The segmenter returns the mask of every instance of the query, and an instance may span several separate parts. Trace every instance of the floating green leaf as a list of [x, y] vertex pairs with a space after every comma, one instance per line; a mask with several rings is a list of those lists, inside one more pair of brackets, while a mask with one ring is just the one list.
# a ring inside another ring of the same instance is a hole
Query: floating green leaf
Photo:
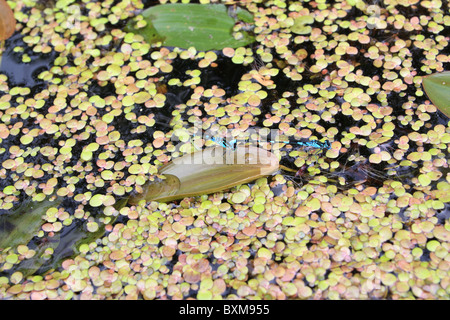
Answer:
[[423, 86], [426, 93], [433, 104], [448, 117], [450, 117], [450, 71], [444, 71], [446, 72], [436, 73], [423, 77]]
[[[211, 50], [220, 50], [226, 47], [230, 47], [235, 48], [247, 45], [254, 41], [254, 37], [245, 31], [241, 31], [239, 35], [233, 35], [233, 27], [236, 23], [235, 19], [228, 14], [227, 8], [224, 4], [209, 5], [176, 3], [153, 6], [142, 12], [145, 23], [132, 21], [127, 25], [127, 31], [133, 32], [142, 35], [147, 42], [151, 43], [162, 41], [164, 46], [172, 46], [186, 49], [190, 47], [194, 47], [198, 50], [204, 51]], [[252, 14], [242, 8], [238, 8], [232, 15], [245, 22], [253, 22]], [[138, 27], [144, 25], [143, 29]]]

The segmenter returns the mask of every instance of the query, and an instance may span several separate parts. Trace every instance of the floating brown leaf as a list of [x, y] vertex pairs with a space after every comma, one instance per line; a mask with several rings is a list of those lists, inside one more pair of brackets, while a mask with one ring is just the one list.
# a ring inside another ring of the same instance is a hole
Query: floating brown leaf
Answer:
[[167, 202], [188, 197], [217, 192], [228, 189], [232, 187], [252, 181], [264, 176], [271, 174], [279, 169], [279, 162], [277, 157], [269, 151], [251, 146], [238, 146], [235, 152], [221, 147], [207, 148], [203, 150], [177, 158], [160, 169], [159, 173], [165, 176], [165, 179], [161, 181], [156, 180], [148, 182], [143, 188], [145, 192], [135, 195], [129, 199], [129, 204], [135, 205], [141, 200], [152, 201]]
[[5, 0], [0, 0], [0, 41], [6, 40], [7, 39], [12, 36], [15, 30], [16, 22], [13, 12]]

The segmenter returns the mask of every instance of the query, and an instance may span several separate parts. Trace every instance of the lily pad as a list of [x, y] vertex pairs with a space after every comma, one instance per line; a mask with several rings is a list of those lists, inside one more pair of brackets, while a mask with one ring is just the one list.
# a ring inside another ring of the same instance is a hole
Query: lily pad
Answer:
[[433, 104], [448, 117], [450, 117], [450, 71], [446, 71], [444, 72], [431, 74], [431, 75], [423, 77], [423, 86], [426, 93]]
[[[187, 49], [192, 46], [201, 51], [214, 50], [221, 50], [226, 47], [237, 48], [254, 42], [254, 37], [246, 31], [241, 31], [239, 35], [233, 35], [233, 27], [237, 21], [233, 16], [246, 23], [254, 21], [251, 13], [238, 7], [236, 11], [229, 15], [227, 6], [220, 4], [213, 5], [187, 4], [175, 3], [177, 4], [164, 4], [151, 7], [142, 12], [145, 23], [132, 21], [127, 26], [127, 31], [142, 35], [147, 42], [152, 43], [162, 41], [164, 46], [172, 46]], [[143, 29], [138, 27], [144, 25]]]

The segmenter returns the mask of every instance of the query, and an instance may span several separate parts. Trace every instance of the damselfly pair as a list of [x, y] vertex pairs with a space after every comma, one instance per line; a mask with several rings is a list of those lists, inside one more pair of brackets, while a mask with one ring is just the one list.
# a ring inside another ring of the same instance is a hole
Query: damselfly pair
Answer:
[[[332, 147], [331, 146], [328, 140], [322, 142], [317, 140], [305, 141], [276, 141], [270, 140], [266, 142], [275, 143], [280, 143], [293, 145], [297, 145], [299, 146], [313, 149], [328, 150]], [[207, 135], [205, 135], [206, 140], [210, 140], [226, 149], [235, 150], [240, 140], [241, 141], [246, 141], [242, 140], [233, 139], [228, 141], [220, 137], [216, 137]]]
[[[280, 143], [289, 145], [294, 146], [296, 145], [305, 149], [308, 150], [308, 154], [313, 149], [313, 154], [317, 161], [318, 154], [324, 150], [329, 150], [331, 147], [330, 143], [327, 139], [323, 142], [318, 140], [302, 141], [293, 141], [285, 140], [279, 141], [273, 140], [263, 141], [268, 142], [273, 144]], [[216, 144], [228, 150], [235, 151], [240, 142], [245, 143], [246, 140], [242, 139], [225, 139], [221, 137], [216, 136], [212, 136], [205, 134], [204, 136], [205, 140], [214, 142]], [[254, 141], [253, 142], [262, 144], [262, 142], [258, 140], [250, 140], [250, 142]]]
[[[266, 141], [273, 144], [276, 143], [280, 143], [289, 145], [294, 146], [296, 145], [306, 149], [310, 151], [314, 150], [312, 156], [317, 159], [309, 163], [310, 165], [318, 160], [318, 154], [324, 150], [328, 150], [331, 149], [330, 141], [326, 140], [323, 142], [317, 140], [303, 141], [295, 141], [283, 140], [281, 141], [271, 140]], [[247, 140], [237, 140], [239, 139], [226, 140], [220, 137], [214, 136], [204, 135], [205, 139], [211, 141], [224, 148], [228, 150], [235, 151], [238, 145], [241, 141], [245, 142]], [[302, 172], [306, 169], [307, 165], [303, 165], [300, 169], [293, 169], [286, 166], [280, 164], [279, 166], [283, 171], [295, 173], [295, 177], [289, 178], [296, 186], [299, 183], [293, 179], [303, 175]], [[257, 140], [253, 140], [253, 141], [261, 143], [261, 142]]]

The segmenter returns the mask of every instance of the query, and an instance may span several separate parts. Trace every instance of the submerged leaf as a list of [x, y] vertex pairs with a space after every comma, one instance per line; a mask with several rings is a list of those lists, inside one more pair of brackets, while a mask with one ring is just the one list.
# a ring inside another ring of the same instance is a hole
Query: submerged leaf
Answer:
[[0, 0], [0, 41], [5, 40], [12, 36], [15, 30], [16, 22], [13, 12], [5, 0]]
[[174, 159], [172, 162], [161, 168], [160, 173], [167, 178], [163, 180], [149, 181], [144, 187], [144, 193], [136, 195], [130, 198], [128, 203], [133, 205], [137, 204], [140, 200], [166, 202], [193, 196], [218, 192], [245, 183], [252, 181], [264, 176], [269, 175], [278, 170], [279, 166], [278, 158], [272, 153], [266, 150], [252, 146], [240, 146], [234, 151], [220, 147], [207, 148], [203, 150]]
[[[184, 48], [194, 47], [198, 50], [204, 51], [211, 50], [220, 50], [226, 47], [236, 48], [254, 42], [254, 37], [246, 32], [242, 31], [242, 38], [238, 40], [234, 38], [232, 31], [235, 21], [232, 17], [228, 15], [227, 8], [224, 4], [209, 5], [176, 3], [153, 6], [142, 12], [146, 24], [144, 28], [135, 28], [136, 21], [131, 21], [127, 27], [129, 31], [142, 35], [147, 42], [152, 43], [159, 41], [163, 41], [163, 45]], [[244, 9], [238, 8], [236, 12], [236, 17], [249, 22], [253, 20], [251, 14]]]
[[436, 73], [423, 77], [423, 86], [426, 93], [433, 104], [448, 117], [450, 117], [450, 71], [444, 71], [446, 72]]
[[41, 270], [42, 266], [48, 261], [49, 257], [44, 253], [49, 249], [53, 250], [59, 246], [60, 242], [60, 234], [56, 233], [50, 238], [45, 238], [49, 240], [44, 241], [39, 245], [33, 249], [36, 253], [31, 258], [22, 260], [19, 264], [15, 265], [14, 268], [10, 269], [9, 271], [17, 272], [21, 272], [24, 277], [26, 277], [32, 274], [36, 273], [37, 270]]
[[[82, 222], [78, 221], [66, 226], [63, 232], [55, 233], [52, 237], [48, 237], [47, 241], [40, 244], [34, 249], [36, 253], [33, 257], [24, 260], [14, 267], [11, 271], [20, 271], [25, 277], [34, 273], [42, 274], [49, 270], [58, 268], [65, 259], [76, 256], [80, 253], [80, 247], [84, 244], [88, 244], [94, 242], [105, 234], [105, 225], [101, 223], [97, 231], [91, 233], [86, 227], [87, 221]], [[114, 208], [118, 211], [126, 205], [128, 198], [122, 198], [115, 203]], [[34, 206], [34, 208], [39, 208], [40, 213], [39, 217], [41, 221], [42, 210], [46, 210], [47, 202], [43, 201], [42, 205]], [[28, 236], [30, 239], [34, 237], [39, 228], [36, 230], [29, 229]], [[43, 254], [47, 249], [52, 249], [53, 253], [50, 257]], [[117, 216], [111, 216], [109, 223], [112, 225], [117, 218]], [[51, 202], [52, 206], [57, 206], [61, 200], [58, 197], [58, 202]], [[98, 220], [104, 219], [106, 217], [101, 215]], [[39, 213], [37, 210], [31, 212]], [[37, 222], [36, 224], [40, 226]]]
[[14, 247], [20, 244], [26, 245], [35, 235], [45, 221], [42, 218], [43, 214], [45, 216], [47, 210], [53, 207], [55, 208], [62, 202], [62, 198], [58, 198], [53, 201], [47, 199], [41, 202], [37, 202], [27, 201], [9, 213], [0, 216], [0, 249], [4, 249], [8, 247]]

